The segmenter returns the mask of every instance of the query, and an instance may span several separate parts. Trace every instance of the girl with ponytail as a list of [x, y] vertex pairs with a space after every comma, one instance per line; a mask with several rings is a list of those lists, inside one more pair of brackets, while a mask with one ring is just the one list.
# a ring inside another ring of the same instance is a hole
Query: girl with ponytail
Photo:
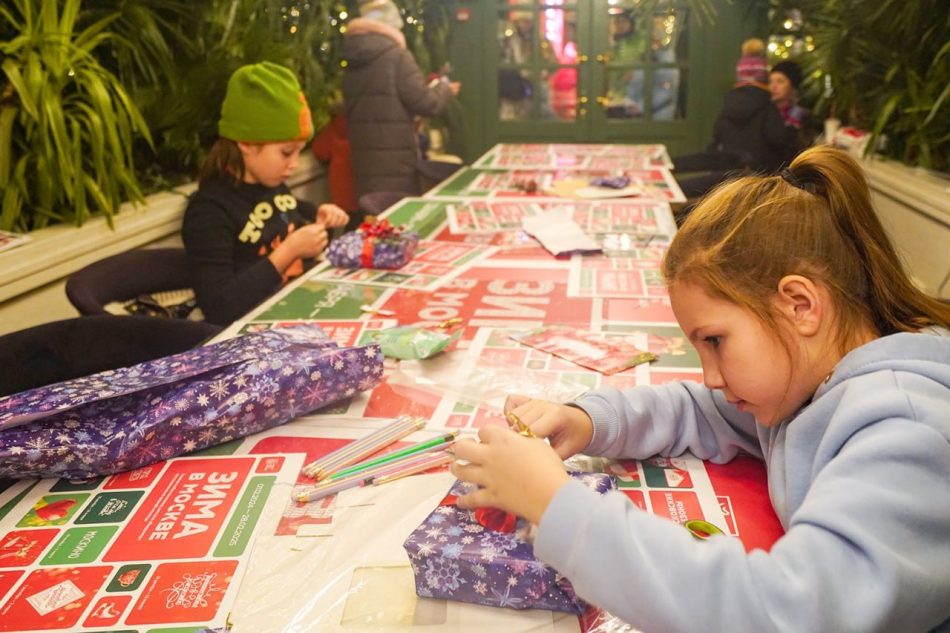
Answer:
[[[673, 240], [663, 266], [676, 319], [701, 356], [704, 382], [597, 389], [566, 405], [510, 395], [505, 407], [548, 443], [496, 427], [483, 427], [479, 442], [456, 442], [454, 474], [481, 487], [458, 501], [460, 507], [495, 506], [538, 523], [534, 554], [570, 578], [579, 595], [644, 631], [950, 631], [950, 306], [923, 294], [911, 283], [873, 210], [861, 168], [843, 152], [821, 146], [804, 151], [780, 176], [743, 178], [722, 185], [700, 202]], [[637, 508], [621, 493], [599, 495], [568, 479], [561, 460], [575, 453], [642, 459], [656, 455], [675, 456], [686, 451], [721, 464], [743, 450], [765, 460], [772, 503], [787, 533], [768, 551], [747, 552], [735, 539], [717, 536], [698, 543], [683, 529]]]

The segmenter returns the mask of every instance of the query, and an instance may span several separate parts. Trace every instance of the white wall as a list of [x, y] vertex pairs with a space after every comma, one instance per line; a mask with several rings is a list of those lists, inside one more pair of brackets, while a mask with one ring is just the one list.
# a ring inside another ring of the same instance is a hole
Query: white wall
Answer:
[[924, 170], [914, 169], [892, 162], [876, 160], [864, 163], [872, 192], [872, 201], [880, 219], [905, 263], [905, 267], [918, 286], [934, 296], [950, 299], [950, 180]]

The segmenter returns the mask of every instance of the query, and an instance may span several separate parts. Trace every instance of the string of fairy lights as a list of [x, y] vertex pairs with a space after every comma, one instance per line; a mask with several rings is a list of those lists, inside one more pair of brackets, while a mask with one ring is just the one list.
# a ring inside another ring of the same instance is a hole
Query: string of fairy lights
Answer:
[[[300, 2], [281, 6], [279, 11], [289, 33], [296, 34], [300, 28], [300, 23], [315, 5], [310, 2]], [[340, 34], [345, 34], [348, 20], [356, 15], [355, 11], [351, 11], [345, 4], [339, 3], [328, 9], [329, 25]], [[415, 28], [419, 32], [424, 32], [425, 26], [424, 20], [425, 6], [419, 5], [417, 15], [409, 15], [404, 7], [397, 5], [399, 11], [406, 25], [411, 28]]]
[[803, 34], [803, 21], [801, 12], [795, 8], [786, 12], [784, 19], [781, 23], [782, 32], [770, 35], [768, 39], [767, 49], [770, 58], [774, 61], [800, 57], [803, 53], [815, 51], [814, 39], [811, 35]]
[[[324, 20], [329, 28], [331, 37], [324, 39], [317, 47], [320, 52], [325, 55], [330, 55], [336, 46], [333, 40], [338, 41], [346, 32], [349, 21], [358, 15], [357, 10], [342, 2], [331, 5], [325, 5], [316, 0], [301, 2], [293, 2], [285, 4], [279, 8], [279, 14], [287, 33], [292, 36], [303, 32], [304, 21], [313, 18]], [[405, 24], [405, 29], [414, 29], [419, 33], [425, 33], [425, 3], [417, 3], [415, 10], [411, 15], [401, 3], [396, 2], [397, 6]], [[339, 60], [341, 67], [346, 65], [344, 60]]]

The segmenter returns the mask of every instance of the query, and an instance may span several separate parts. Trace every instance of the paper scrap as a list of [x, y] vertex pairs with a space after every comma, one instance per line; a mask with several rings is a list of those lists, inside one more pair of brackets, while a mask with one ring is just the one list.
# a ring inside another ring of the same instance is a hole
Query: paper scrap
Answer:
[[544, 248], [556, 256], [561, 254], [575, 252], [595, 252], [601, 250], [600, 246], [591, 236], [587, 235], [573, 219], [572, 207], [565, 206], [554, 208], [540, 215], [523, 218], [523, 229], [538, 240]]

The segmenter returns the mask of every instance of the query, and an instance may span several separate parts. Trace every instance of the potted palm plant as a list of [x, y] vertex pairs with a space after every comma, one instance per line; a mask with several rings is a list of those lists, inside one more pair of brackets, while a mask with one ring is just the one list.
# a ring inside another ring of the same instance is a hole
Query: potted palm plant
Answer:
[[13, 36], [0, 42], [0, 52], [3, 56], [0, 90], [0, 190], [2, 194], [1, 229], [23, 231], [37, 229], [58, 222], [83, 223], [95, 209], [111, 218], [123, 201], [143, 199], [132, 161], [132, 147], [136, 137], [151, 143], [150, 133], [139, 111], [119, 79], [99, 62], [95, 50], [116, 35], [109, 28], [120, 14], [113, 12], [82, 28], [76, 28], [81, 0], [16, 0], [0, 8], [3, 32]]
[[845, 124], [870, 132], [864, 165], [878, 212], [921, 286], [938, 296], [950, 297], [950, 252], [945, 248], [950, 238], [950, 204], [946, 195], [950, 168], [950, 15], [943, 0], [770, 0], [781, 23], [793, 11], [801, 11], [801, 33], [811, 38], [801, 59], [810, 78], [819, 116], [833, 114]]
[[[871, 132], [875, 138], [867, 146], [908, 165], [944, 172], [950, 171], [950, 19], [943, 0], [919, 0], [909, 3], [898, 0], [772, 0], [779, 9], [775, 13], [782, 22], [790, 11], [801, 12], [801, 30], [812, 39], [802, 58], [818, 100], [817, 107], [821, 114], [835, 113], [843, 122]], [[874, 142], [885, 135], [886, 142]]]
[[[0, 302], [4, 302], [1, 320], [11, 327], [19, 325], [5, 317], [26, 292], [63, 295], [55, 282], [92, 260], [178, 234], [183, 207], [204, 152], [215, 136], [219, 106], [229, 74], [240, 65], [269, 59], [293, 67], [313, 108], [317, 128], [325, 121], [328, 101], [341, 71], [338, 47], [347, 18], [359, 13], [356, 0], [314, 0], [276, 4], [267, 0], [127, 0], [13, 0], [0, 8], [0, 229], [31, 232], [32, 244], [0, 253]], [[411, 14], [432, 16], [415, 19], [409, 29], [414, 48], [432, 52], [434, 66], [444, 60], [448, 21], [440, 0], [399, 0]], [[321, 169], [315, 163], [296, 181], [304, 197], [319, 198]], [[52, 317], [70, 315], [68, 305]]]

